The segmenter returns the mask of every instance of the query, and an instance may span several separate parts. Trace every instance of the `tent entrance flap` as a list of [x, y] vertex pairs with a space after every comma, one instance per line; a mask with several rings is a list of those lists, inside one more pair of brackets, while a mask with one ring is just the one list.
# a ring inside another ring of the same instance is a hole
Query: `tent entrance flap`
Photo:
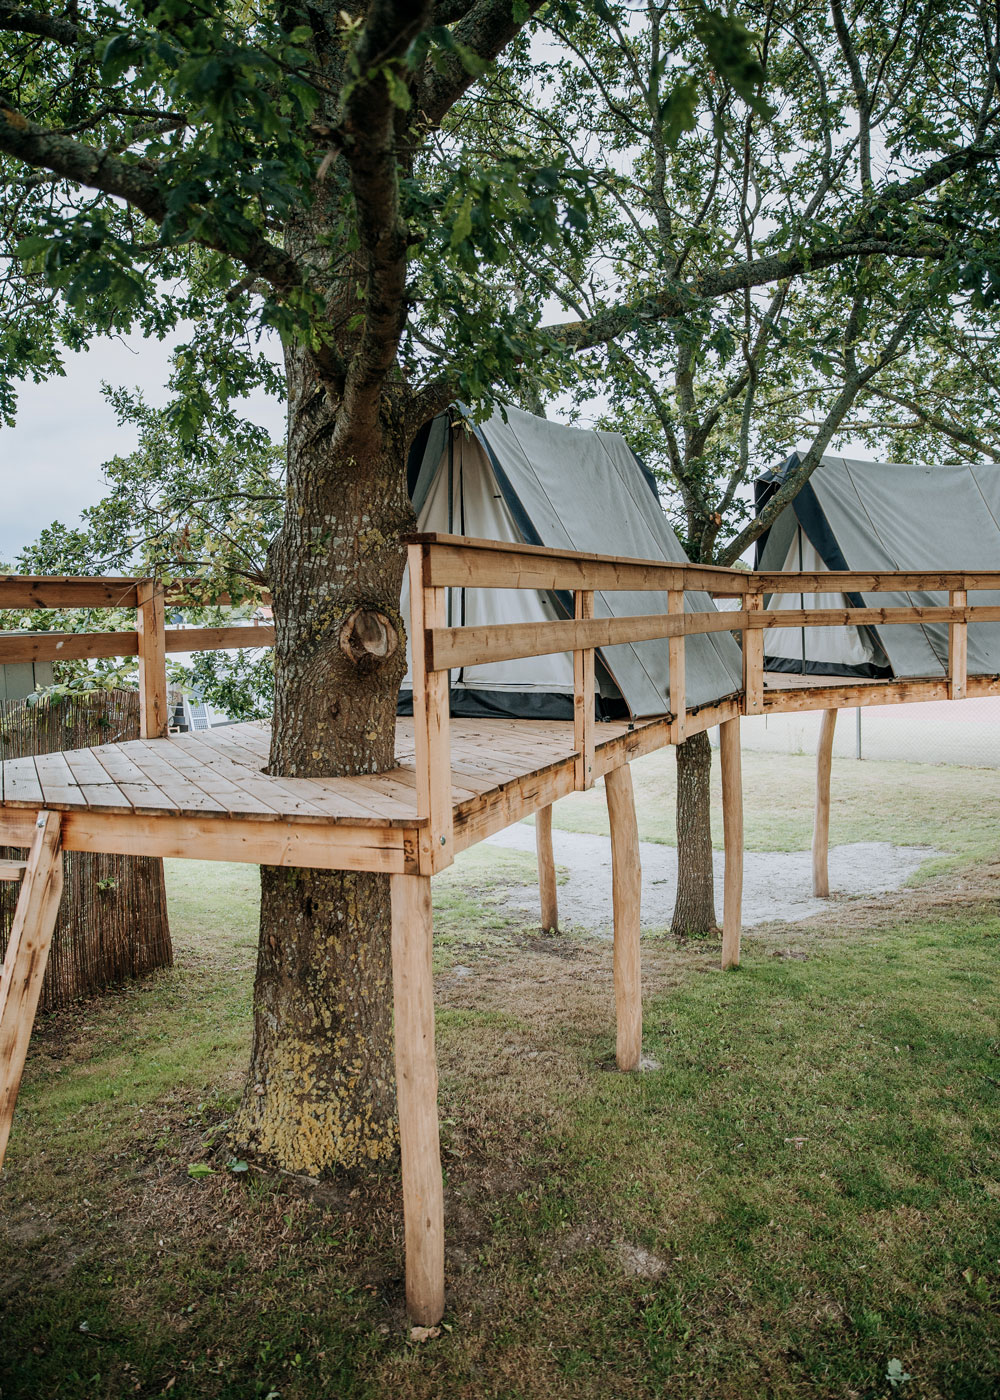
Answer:
[[[878, 640], [868, 628], [849, 627], [835, 628], [789, 628], [773, 627], [766, 630], [764, 636], [764, 664], [766, 670], [799, 674], [873, 677], [887, 674], [887, 661]], [[807, 536], [801, 524], [797, 523], [780, 569], [789, 572], [826, 572], [826, 564]], [[765, 598], [765, 606], [772, 610], [793, 609], [845, 609], [851, 606], [851, 599], [843, 593], [831, 592], [819, 594], [775, 594]]]

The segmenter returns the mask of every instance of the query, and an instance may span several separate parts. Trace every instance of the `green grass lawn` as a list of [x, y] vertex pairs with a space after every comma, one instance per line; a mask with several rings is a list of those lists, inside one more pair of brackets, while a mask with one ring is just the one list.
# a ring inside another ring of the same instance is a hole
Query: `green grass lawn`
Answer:
[[[886, 841], [901, 845], [928, 845], [965, 860], [991, 854], [995, 848], [1000, 816], [1000, 784], [996, 770], [870, 760], [834, 759], [831, 789], [830, 844], [863, 841]], [[815, 761], [814, 756], [745, 752], [743, 758], [745, 834], [747, 850], [789, 851], [809, 849], [812, 837]], [[673, 750], [666, 749], [632, 762], [640, 839], [676, 844], [675, 817], [676, 773]], [[574, 794], [554, 805], [554, 824], [566, 830], [608, 834], [607, 813], [603, 784], [588, 792]], [[721, 788], [717, 755], [713, 764], [713, 830], [717, 848], [722, 846]]]
[[[141, 1396], [277, 1400], [381, 1397], [679, 1397], [916, 1397], [985, 1400], [1000, 1393], [1000, 1028], [1000, 918], [989, 878], [908, 894], [886, 915], [747, 938], [744, 969], [720, 975], [715, 948], [646, 941], [645, 1049], [661, 1066], [634, 1077], [607, 1071], [613, 1045], [609, 950], [600, 940], [541, 940], [495, 911], [497, 882], [526, 877], [520, 855], [480, 851], [437, 883], [442, 950], [438, 1027], [448, 1236], [448, 1310], [441, 1336], [416, 1344], [403, 1319], [400, 1187], [394, 1171], [315, 1186], [288, 1177], [230, 1170], [225, 1134], [247, 1060], [256, 896], [254, 869], [175, 861], [167, 871], [178, 965], [130, 989], [47, 1019], [36, 1037], [0, 1190], [0, 1394], [4, 1399]], [[192, 1179], [190, 1164], [211, 1165], [213, 1174]]]

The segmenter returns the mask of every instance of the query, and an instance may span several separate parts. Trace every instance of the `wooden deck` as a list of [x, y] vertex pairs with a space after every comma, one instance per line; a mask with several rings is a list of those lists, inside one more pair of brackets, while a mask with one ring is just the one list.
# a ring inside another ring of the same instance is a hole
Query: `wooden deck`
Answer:
[[[413, 719], [397, 720], [396, 767], [382, 774], [335, 778], [279, 778], [266, 775], [271, 726], [255, 721], [167, 739], [145, 739], [0, 762], [0, 842], [23, 840], [39, 810], [59, 811], [63, 816], [63, 844], [66, 849], [240, 860], [407, 872], [416, 870], [415, 842], [426, 819], [419, 817]], [[574, 722], [494, 718], [451, 721], [451, 771], [456, 849], [462, 849], [575, 790]], [[642, 721], [601, 723], [595, 726], [595, 778], [668, 742], [670, 719], [666, 716]], [[725, 709], [736, 715], [735, 699]]]

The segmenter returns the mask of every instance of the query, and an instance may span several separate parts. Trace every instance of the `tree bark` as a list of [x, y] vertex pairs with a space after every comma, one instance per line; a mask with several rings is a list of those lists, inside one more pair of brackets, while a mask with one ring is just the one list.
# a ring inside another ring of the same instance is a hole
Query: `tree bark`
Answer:
[[[413, 521], [405, 484], [402, 400], [384, 392], [376, 425], [365, 432], [344, 431], [307, 351], [293, 348], [286, 357], [289, 388], [288, 503], [284, 526], [270, 549], [269, 566], [275, 617], [275, 702], [269, 770], [274, 775], [305, 777], [355, 775], [386, 770], [394, 763], [396, 702], [406, 658], [399, 604], [405, 556], [398, 537]], [[254, 1039], [249, 1077], [232, 1135], [238, 1148], [288, 1170], [310, 1174], [387, 1159], [397, 1150], [392, 1050], [389, 880], [381, 874], [262, 868], [261, 928], [254, 998]]]
[[710, 799], [710, 788], [712, 753], [707, 733], [701, 732], [676, 746], [677, 780], [676, 818], [677, 823], [678, 875], [677, 892], [671, 930], [677, 936], [706, 935], [718, 932], [714, 901]]

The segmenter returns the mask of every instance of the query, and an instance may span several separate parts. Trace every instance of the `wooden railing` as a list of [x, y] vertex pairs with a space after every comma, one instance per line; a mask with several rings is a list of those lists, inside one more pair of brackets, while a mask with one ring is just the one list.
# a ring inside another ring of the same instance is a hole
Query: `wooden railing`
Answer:
[[[421, 871], [431, 873], [452, 861], [454, 843], [449, 732], [450, 670], [480, 664], [562, 652], [573, 653], [575, 786], [590, 788], [595, 776], [595, 653], [598, 648], [661, 639], [668, 643], [670, 742], [681, 743], [688, 731], [685, 638], [717, 632], [743, 632], [742, 711], [751, 715], [764, 709], [764, 631], [769, 628], [876, 626], [936, 623], [948, 625], [947, 694], [962, 699], [968, 688], [967, 633], [970, 622], [1000, 621], [1000, 606], [968, 606], [969, 592], [1000, 591], [1000, 571], [928, 571], [752, 573], [734, 569], [623, 558], [440, 535], [416, 535], [407, 540], [409, 554], [415, 746]], [[163, 587], [152, 580], [120, 578], [43, 578], [0, 576], [0, 609], [117, 607], [136, 609], [136, 631], [0, 636], [0, 662], [138, 656], [142, 737], [161, 737], [167, 730], [166, 654], [273, 645], [274, 629], [269, 626], [166, 628], [165, 607], [198, 600], [197, 582]], [[458, 627], [447, 626], [447, 589], [455, 587], [571, 592], [575, 598], [571, 620]], [[764, 609], [764, 596], [778, 594], [911, 592], [948, 594], [948, 604], [834, 609]], [[653, 591], [666, 594], [666, 613], [608, 618], [594, 617], [594, 596], [599, 591]], [[741, 600], [738, 611], [686, 612], [686, 593], [699, 591]]]
[[[0, 634], [0, 665], [26, 662], [110, 658], [136, 656], [139, 664], [140, 732], [143, 738], [165, 737], [169, 723], [166, 666], [166, 654], [273, 646], [274, 628], [262, 625], [185, 628], [166, 628], [166, 606], [205, 606], [198, 593], [205, 587], [197, 581], [174, 583], [166, 588], [155, 580], [128, 578], [65, 578], [0, 575], [0, 610], [109, 608], [136, 609], [136, 631], [70, 633], [58, 631], [20, 635], [16, 633]], [[231, 600], [224, 594], [211, 602], [224, 606]]]
[[[969, 607], [969, 591], [1000, 591], [1000, 572], [927, 571], [756, 573], [718, 567], [612, 557], [430, 534], [408, 538], [419, 816], [427, 823], [421, 866], [428, 874], [451, 862], [453, 841], [449, 743], [449, 672], [453, 669], [567, 651], [574, 657], [574, 744], [577, 789], [591, 786], [594, 773], [594, 665], [596, 648], [663, 639], [668, 643], [670, 742], [681, 742], [687, 731], [685, 637], [719, 632], [743, 632], [743, 712], [758, 714], [764, 709], [764, 632], [771, 627], [831, 627], [941, 623], [949, 627], [948, 695], [960, 699], [967, 691], [967, 629], [970, 622], [1000, 621], [1000, 606]], [[561, 621], [456, 627], [446, 626], [446, 590], [451, 587], [571, 591], [574, 595], [574, 618]], [[831, 609], [764, 609], [764, 596], [781, 593], [866, 593], [910, 591], [948, 593], [948, 605]], [[666, 592], [666, 613], [610, 618], [594, 618], [594, 593], [625, 590]], [[685, 594], [694, 590], [741, 600], [740, 610], [724, 612], [685, 612]]]
[[[978, 591], [1000, 592], [1000, 570], [996, 571], [888, 571], [876, 573], [849, 571], [747, 574], [752, 590], [747, 592], [744, 608], [751, 608], [751, 599], [760, 599], [754, 606], [761, 610], [765, 594], [917, 592], [948, 594], [948, 605], [915, 605], [891, 608], [803, 609], [776, 609], [757, 612], [750, 627], [816, 627], [881, 626], [936, 623], [948, 625], [947, 681], [949, 699], [966, 698], [968, 682], [968, 625], [972, 622], [1000, 622], [1000, 607], [993, 605], [968, 606], [968, 593]], [[759, 714], [763, 706], [763, 632], [759, 632], [760, 642], [755, 644], [754, 690], [745, 684], [745, 714]], [[744, 645], [745, 667], [748, 646]]]

